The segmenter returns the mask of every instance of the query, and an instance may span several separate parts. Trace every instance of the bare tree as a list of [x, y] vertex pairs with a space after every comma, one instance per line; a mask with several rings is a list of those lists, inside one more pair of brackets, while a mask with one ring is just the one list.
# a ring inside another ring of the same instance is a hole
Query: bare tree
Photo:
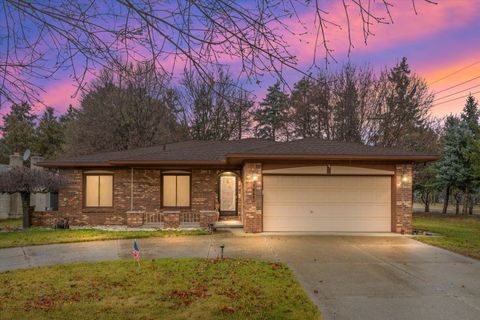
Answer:
[[377, 79], [370, 67], [358, 67], [348, 63], [337, 72], [319, 73], [316, 80], [304, 78], [295, 84], [290, 100], [291, 106], [291, 112], [290, 117], [297, 137], [317, 137], [329, 140], [332, 139], [346, 141], [367, 142], [371, 128], [370, 117], [375, 108], [376, 84]]
[[218, 80], [208, 83], [204, 82], [200, 75], [195, 72], [186, 72], [182, 80], [180, 91], [181, 99], [181, 103], [184, 120], [182, 121], [188, 127], [190, 138], [201, 140], [220, 140], [241, 139], [244, 133], [248, 132], [251, 124], [250, 111], [254, 104], [249, 93], [243, 88], [241, 83], [235, 80], [231, 74], [226, 70], [222, 68], [217, 68], [215, 76], [209, 75], [213, 80], [214, 76]]
[[118, 151], [176, 141], [182, 138], [184, 133], [177, 119], [178, 99], [177, 93], [171, 88], [169, 76], [158, 74], [150, 63], [140, 63], [135, 65], [129, 64], [113, 71], [106, 69], [101, 74], [91, 85], [88, 92], [82, 97], [80, 109], [75, 113], [75, 119], [68, 124], [65, 151], [68, 155], [76, 155], [102, 151]]
[[42, 169], [31, 169], [23, 167], [19, 167], [0, 173], [0, 193], [7, 193], [11, 194], [16, 193], [20, 193], [22, 201], [23, 213], [23, 227], [26, 228], [30, 227], [30, 196], [32, 193], [53, 192], [58, 191], [61, 186], [65, 184], [65, 179], [56, 173]]
[[[300, 72], [295, 55], [291, 53], [286, 35], [302, 38], [305, 33], [291, 27], [292, 23], [302, 30], [314, 30], [315, 38], [313, 65], [317, 65], [321, 60], [329, 61], [335, 58], [329, 43], [329, 34], [336, 29], [348, 29], [348, 44], [351, 49], [354, 45], [351, 35], [354, 19], [359, 19], [364, 42], [373, 34], [374, 25], [393, 23], [392, 10], [393, 2], [389, 0], [372, 1], [344, 0], [335, 5], [335, 9], [340, 9], [341, 14], [330, 15], [332, 5], [324, 1], [282, 0], [256, 0], [247, 2], [230, 0], [179, 1], [167, 2], [162, 0], [54, 0], [43, 1], [5, 0], [0, 3], [0, 104], [4, 101], [38, 100], [41, 87], [36, 80], [51, 78], [61, 70], [69, 69], [79, 88], [83, 88], [89, 72], [100, 67], [118, 64], [122, 65], [125, 59], [129, 62], [151, 60], [156, 67], [169, 71], [180, 65], [190, 70], [195, 69], [205, 82], [209, 82], [211, 67], [233, 60], [241, 61], [241, 73], [252, 79], [266, 73], [272, 73], [282, 80], [282, 72], [286, 67]], [[416, 13], [416, 1], [434, 4], [432, 0], [412, 0], [412, 12]], [[305, 19], [304, 12], [313, 12], [315, 19]]]

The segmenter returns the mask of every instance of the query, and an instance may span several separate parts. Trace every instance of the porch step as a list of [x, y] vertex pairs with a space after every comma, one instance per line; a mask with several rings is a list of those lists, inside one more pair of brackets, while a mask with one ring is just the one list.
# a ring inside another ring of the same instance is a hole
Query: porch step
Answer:
[[200, 227], [200, 223], [198, 222], [181, 222], [179, 227], [182, 228], [195, 228], [195, 229]]
[[219, 221], [214, 224], [214, 227], [218, 229], [221, 228], [243, 228], [243, 225], [241, 221], [237, 220], [228, 220], [224, 221]]

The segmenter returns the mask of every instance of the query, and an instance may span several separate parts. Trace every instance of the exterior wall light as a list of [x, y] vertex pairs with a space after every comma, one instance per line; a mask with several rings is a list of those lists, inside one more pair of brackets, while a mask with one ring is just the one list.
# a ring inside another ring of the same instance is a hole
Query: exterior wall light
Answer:
[[254, 180], [252, 181], [257, 181], [258, 179], [258, 177], [255, 173], [252, 178]]

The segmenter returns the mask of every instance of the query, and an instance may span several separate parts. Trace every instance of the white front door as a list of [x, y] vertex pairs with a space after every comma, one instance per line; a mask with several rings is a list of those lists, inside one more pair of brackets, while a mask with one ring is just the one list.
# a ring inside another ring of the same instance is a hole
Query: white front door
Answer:
[[237, 215], [237, 177], [233, 175], [221, 175], [220, 178], [220, 213], [223, 215]]

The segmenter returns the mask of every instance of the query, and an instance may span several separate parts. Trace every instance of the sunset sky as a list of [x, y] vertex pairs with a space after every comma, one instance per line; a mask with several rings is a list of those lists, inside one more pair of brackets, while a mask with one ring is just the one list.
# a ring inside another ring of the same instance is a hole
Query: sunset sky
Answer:
[[[394, 23], [386, 25], [375, 25], [372, 30], [375, 36], [369, 38], [367, 46], [362, 41], [360, 20], [352, 15], [352, 36], [355, 47], [348, 58], [347, 52], [348, 46], [346, 29], [329, 28], [326, 33], [338, 63], [332, 62], [328, 67], [334, 69], [349, 60], [357, 64], [368, 64], [377, 71], [396, 64], [403, 56], [407, 57], [412, 69], [431, 84], [431, 90], [436, 93], [436, 100], [432, 109], [434, 115], [442, 117], [451, 113], [458, 113], [463, 107], [464, 97], [470, 92], [480, 99], [480, 0], [438, 0], [438, 5], [431, 5], [419, 0], [417, 4], [418, 15], [415, 14], [410, 1], [392, 1], [396, 4], [392, 11]], [[63, 112], [69, 104], [78, 105], [78, 97], [72, 97], [75, 90], [67, 72], [42, 83], [45, 93], [41, 96], [46, 105], [54, 106], [58, 112]], [[285, 34], [284, 36], [290, 45], [290, 51], [298, 56], [300, 69], [307, 70], [313, 60], [314, 31], [301, 30], [301, 26], [292, 20], [290, 27], [294, 31], [307, 33], [301, 37]], [[263, 98], [266, 88], [275, 81], [274, 77], [265, 75], [259, 84], [249, 84], [248, 88], [254, 92], [259, 100]], [[331, 1], [328, 9], [330, 18], [334, 18], [340, 23], [344, 22], [343, 8], [340, 1]], [[301, 77], [297, 71], [288, 70], [285, 77], [291, 85]], [[309, 12], [302, 12], [302, 21], [311, 21], [315, 17]], [[324, 52], [317, 50], [317, 59], [324, 59]], [[39, 113], [43, 107], [38, 107]], [[236, 69], [234, 64], [232, 70]]]

